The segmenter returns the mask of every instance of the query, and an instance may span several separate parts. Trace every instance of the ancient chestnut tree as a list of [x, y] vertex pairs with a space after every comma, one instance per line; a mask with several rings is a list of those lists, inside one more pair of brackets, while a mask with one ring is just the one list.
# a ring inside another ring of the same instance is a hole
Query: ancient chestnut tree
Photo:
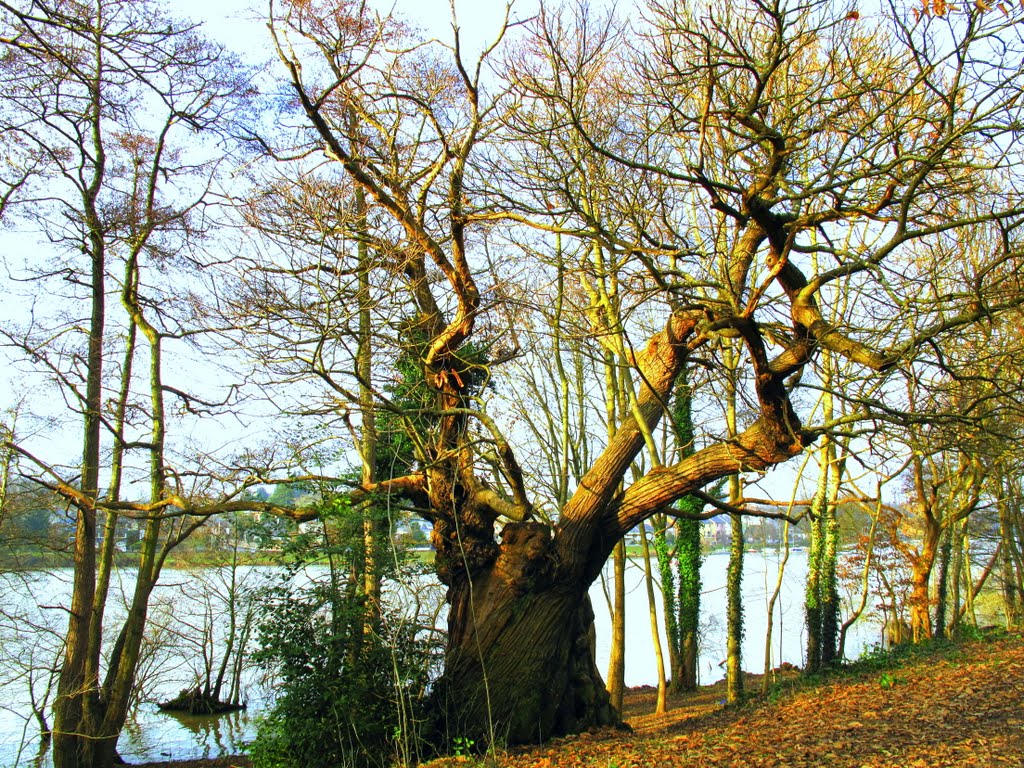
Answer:
[[[815, 364], [823, 349], [877, 378], [905, 369], [923, 345], [1018, 304], [1021, 293], [1016, 265], [1021, 207], [1013, 174], [1019, 155], [1021, 51], [1011, 18], [978, 10], [916, 20], [888, 10], [872, 18], [832, 3], [741, 2], [692, 10], [682, 4], [651, 2], [635, 26], [548, 9], [526, 25], [504, 25], [505, 64], [497, 65], [498, 43], [471, 62], [456, 27], [451, 44], [415, 41], [401, 26], [355, 3], [293, 2], [277, 4], [271, 26], [289, 93], [281, 108], [283, 129], [262, 144], [302, 174], [351, 201], [364, 194], [365, 206], [338, 210], [354, 246], [323, 251], [309, 273], [354, 274], [357, 242], [367, 249], [359, 266], [379, 290], [377, 371], [414, 361], [423, 395], [415, 407], [397, 403], [376, 372], [366, 391], [334, 387], [339, 408], [365, 415], [366, 397], [404, 426], [416, 460], [394, 478], [365, 480], [357, 493], [389, 494], [431, 522], [439, 576], [448, 587], [449, 631], [445, 670], [434, 691], [449, 734], [490, 741], [533, 741], [615, 719], [594, 664], [587, 588], [626, 531], [721, 477], [766, 471], [800, 453], [833, 424], [804, 423], [801, 391], [822, 387]], [[517, 441], [524, 432], [503, 424], [499, 404], [505, 360], [520, 353], [517, 331], [550, 325], [552, 312], [533, 312], [530, 297], [550, 297], [553, 285], [564, 302], [556, 316], [566, 330], [587, 327], [622, 393], [608, 437], [562, 494], [554, 514], [542, 517]], [[930, 294], [919, 290], [945, 262], [922, 267], [922, 250], [980, 227], [1003, 235], [972, 271], [973, 283]], [[703, 372], [696, 402], [719, 400], [727, 382], [738, 390], [735, 429], [722, 417], [694, 425], [691, 450], [668, 450], [676, 385], [688, 365]], [[839, 283], [859, 298], [840, 324], [825, 320]], [[550, 260], [555, 236], [580, 244], [576, 262]], [[336, 341], [325, 335], [314, 343], [320, 355]]]

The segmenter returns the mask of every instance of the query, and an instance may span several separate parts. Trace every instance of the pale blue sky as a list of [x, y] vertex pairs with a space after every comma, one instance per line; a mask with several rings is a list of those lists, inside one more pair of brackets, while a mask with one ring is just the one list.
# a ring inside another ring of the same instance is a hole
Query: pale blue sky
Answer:
[[[203, 21], [208, 35], [243, 54], [253, 54], [256, 59], [269, 52], [265, 21], [269, 4], [266, 0], [174, 0], [168, 3], [175, 13]], [[478, 48], [490, 40], [498, 33], [507, 6], [504, 0], [455, 0], [456, 11], [465, 46]], [[451, 8], [449, 0], [397, 0], [391, 4], [371, 2], [370, 6], [385, 14], [390, 8], [394, 14], [418, 25], [429, 35], [448, 41], [451, 34]], [[536, 0], [515, 0], [512, 13], [514, 19], [527, 18], [535, 12], [539, 4]]]

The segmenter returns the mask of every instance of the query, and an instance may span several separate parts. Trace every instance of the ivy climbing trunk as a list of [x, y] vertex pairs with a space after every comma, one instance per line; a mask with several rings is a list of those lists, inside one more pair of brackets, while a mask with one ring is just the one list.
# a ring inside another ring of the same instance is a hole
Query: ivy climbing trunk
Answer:
[[[819, 452], [819, 476], [810, 509], [810, 547], [805, 594], [805, 613], [807, 632], [806, 665], [808, 671], [814, 672], [835, 663], [839, 652], [840, 623], [839, 619], [840, 599], [838, 591], [838, 503], [845, 466], [845, 454], [840, 455], [837, 442], [827, 437]], [[834, 418], [833, 399], [831, 393], [827, 391], [822, 395], [823, 420], [830, 421]], [[826, 373], [826, 381], [831, 381], [831, 357], [826, 353], [823, 357]]]
[[[744, 631], [742, 595], [743, 562], [745, 542], [742, 517], [737, 513], [730, 513], [731, 540], [729, 561], [727, 571], [727, 621], [726, 697], [728, 704], [737, 704], [743, 700], [744, 686], [742, 666], [742, 642]], [[727, 373], [726, 390], [726, 426], [729, 436], [737, 435], [737, 369], [739, 356], [735, 347], [728, 342], [723, 349]], [[729, 502], [734, 509], [738, 507], [742, 494], [742, 481], [739, 474], [735, 473], [729, 476]]]
[[[674, 505], [679, 514], [675, 521], [676, 544], [674, 553], [675, 571], [673, 575], [667, 544], [657, 539], [658, 529], [656, 525], [656, 546], [662, 578], [662, 586], [669, 639], [672, 688], [676, 691], [694, 691], [698, 685], [699, 628], [702, 584], [700, 571], [702, 556], [700, 521], [696, 518], [704, 509], [704, 502], [693, 495], [687, 495], [677, 501]], [[673, 423], [681, 457], [691, 456], [696, 452], [692, 408], [692, 393], [688, 379], [688, 370], [684, 368], [676, 385], [672, 408]]]
[[742, 640], [744, 631], [743, 622], [742, 587], [744, 543], [743, 520], [739, 514], [730, 515], [732, 539], [727, 574], [727, 652], [726, 669], [727, 703], [734, 704], [741, 702], [744, 695], [742, 664]]
[[678, 645], [677, 664], [672, 671], [673, 686], [680, 691], [695, 691], [699, 683], [698, 672], [700, 609], [700, 600], [702, 585], [700, 570], [702, 559], [700, 521], [691, 519], [679, 519], [676, 524], [677, 538], [677, 551], [676, 562], [678, 578]]

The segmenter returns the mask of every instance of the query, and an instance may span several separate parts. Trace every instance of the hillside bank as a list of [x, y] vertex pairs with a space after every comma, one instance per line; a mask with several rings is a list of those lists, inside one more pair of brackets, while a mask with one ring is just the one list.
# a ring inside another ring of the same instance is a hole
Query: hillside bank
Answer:
[[[667, 714], [653, 715], [654, 691], [649, 688], [634, 689], [627, 694], [626, 717], [633, 731], [605, 729], [556, 740], [537, 747], [518, 748], [489, 757], [447, 757], [428, 762], [422, 768], [468, 768], [478, 766], [509, 768], [638, 768], [650, 766], [765, 768], [841, 767], [862, 768], [919, 768], [1024, 766], [1024, 638], [1013, 635], [957, 644], [945, 643], [871, 658], [846, 671], [812, 680], [792, 676], [775, 684], [768, 698], [757, 697], [738, 709], [723, 706], [724, 688], [721, 683], [670, 700]], [[243, 758], [225, 758], [218, 761], [146, 764], [146, 768], [208, 768], [249, 765]], [[751, 676], [747, 687], [759, 691], [760, 679]]]

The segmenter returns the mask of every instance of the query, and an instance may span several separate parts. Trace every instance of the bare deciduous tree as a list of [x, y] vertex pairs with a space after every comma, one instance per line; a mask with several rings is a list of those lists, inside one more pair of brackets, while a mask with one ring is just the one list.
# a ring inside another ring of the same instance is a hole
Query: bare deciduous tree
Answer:
[[[1023, 212], [1012, 179], [1019, 155], [1020, 56], [992, 56], [993, 46], [1020, 47], [1010, 18], [979, 12], [915, 21], [889, 10], [871, 18], [833, 4], [744, 3], [697, 9], [673, 3], [651, 3], [633, 29], [577, 13], [544, 11], [528, 28], [503, 77], [466, 60], [456, 28], [453, 44], [419, 44], [362, 6], [290, 2], [278, 6], [271, 27], [293, 100], [294, 142], [273, 147], [274, 154], [321, 158], [365, 194], [379, 285], [386, 277], [419, 342], [404, 347], [426, 394], [417, 409], [398, 408], [381, 387], [372, 387], [376, 410], [401, 416], [417, 458], [405, 475], [364, 483], [361, 492], [394, 493], [432, 522], [439, 575], [448, 587], [449, 633], [445, 672], [434, 689], [451, 733], [484, 740], [531, 741], [617, 718], [602, 695], [588, 640], [591, 618], [585, 595], [617, 542], [636, 525], [723, 476], [761, 473], [805, 450], [823, 432], [887, 407], [882, 393], [827, 425], [803, 421], [800, 391], [822, 386], [815, 365], [824, 349], [879, 381], [908, 366], [922, 348], [1021, 302], [1015, 227]], [[481, 382], [500, 379], [500, 339], [537, 316], [507, 313], [490, 235], [504, 225], [581, 239], [607, 263], [561, 276], [597, 293], [584, 324], [614, 347], [613, 371], [627, 386], [609, 439], [567, 492], [554, 525], [539, 518], [511, 442], [490, 410]], [[699, 425], [694, 449], [666, 464], [652, 437], [668, 413], [675, 383], [688, 363], [712, 372], [708, 392], [719, 392], [727, 372], [726, 348], [736, 350], [736, 430], [715, 419]], [[928, 248], [979, 227], [1008, 233], [1001, 247], [980, 257], [968, 286], [938, 289], [955, 281], [951, 262], [921, 260]], [[833, 322], [825, 310], [840, 283], [858, 297], [857, 308]], [[603, 279], [617, 282], [619, 299], [599, 287]], [[351, 389], [336, 392], [353, 405], [361, 398]]]

